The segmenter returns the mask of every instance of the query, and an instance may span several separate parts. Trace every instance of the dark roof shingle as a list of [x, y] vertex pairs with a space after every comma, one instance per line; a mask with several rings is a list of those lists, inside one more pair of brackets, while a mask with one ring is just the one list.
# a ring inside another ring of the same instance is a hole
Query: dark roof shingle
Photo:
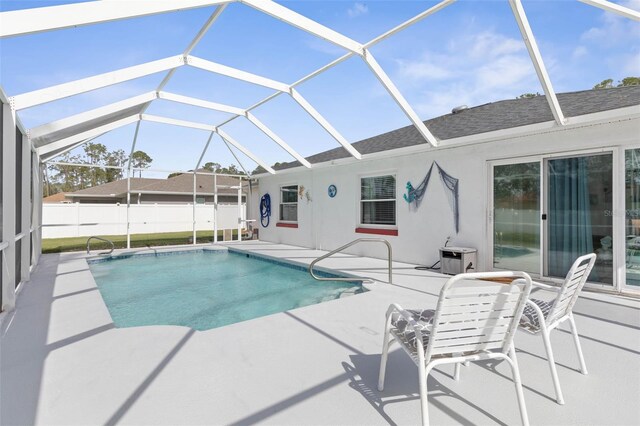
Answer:
[[[174, 177], [166, 179], [131, 178], [131, 192], [183, 193], [188, 194], [192, 194], [193, 190], [193, 173], [185, 173]], [[127, 179], [123, 179], [80, 190], [67, 194], [68, 199], [77, 196], [118, 196], [127, 192]], [[225, 188], [220, 188], [220, 186], [238, 186], [238, 178], [226, 176], [217, 176], [218, 193], [228, 195], [237, 195], [237, 189]], [[205, 193], [209, 194], [214, 192], [212, 175], [197, 175], [196, 186], [197, 184], [197, 193]], [[205, 170], [198, 170], [207, 173], [211, 173]]]
[[[106, 196], [122, 194], [127, 192], [127, 179], [121, 179], [119, 180], [80, 190], [67, 194], [68, 197], [72, 197], [77, 195], [84, 196]], [[131, 177], [131, 190], [141, 190], [146, 187], [157, 182], [165, 181], [165, 179], [135, 178]]]
[[[505, 100], [485, 104], [467, 109], [455, 114], [450, 113], [423, 122], [438, 140], [450, 139], [550, 121], [554, 120], [545, 95], [529, 98]], [[591, 90], [556, 94], [565, 117], [572, 117], [609, 110], [640, 105], [640, 86], [628, 86], [618, 88]], [[359, 141], [352, 144], [361, 154], [368, 154], [427, 143], [412, 125]], [[340, 147], [307, 157], [308, 161], [313, 164], [349, 157], [350, 155], [344, 148]], [[298, 161], [275, 165], [276, 171], [301, 166]]]

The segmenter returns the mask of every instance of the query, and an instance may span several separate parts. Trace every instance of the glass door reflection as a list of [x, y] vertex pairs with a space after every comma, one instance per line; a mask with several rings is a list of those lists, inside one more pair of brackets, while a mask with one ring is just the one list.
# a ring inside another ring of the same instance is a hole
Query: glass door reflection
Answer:
[[640, 287], [640, 149], [633, 149], [625, 151], [625, 233], [626, 239], [625, 241], [626, 285], [636, 287]]
[[594, 251], [598, 258], [588, 281], [613, 284], [613, 219], [612, 214], [613, 190], [613, 155], [608, 153], [546, 160], [547, 184], [547, 225], [546, 276], [563, 278], [577, 257]]
[[539, 275], [540, 271], [540, 184], [541, 180], [540, 161], [524, 163], [493, 166], [493, 230], [494, 234], [493, 261], [493, 269], [520, 270]]

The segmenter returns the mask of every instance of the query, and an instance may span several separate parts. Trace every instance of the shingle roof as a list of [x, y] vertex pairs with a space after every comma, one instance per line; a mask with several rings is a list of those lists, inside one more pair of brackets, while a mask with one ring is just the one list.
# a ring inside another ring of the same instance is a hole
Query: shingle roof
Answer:
[[[103, 196], [118, 195], [127, 192], [127, 180], [125, 179], [118, 180], [93, 187], [80, 190], [67, 194], [68, 197], [78, 196]], [[131, 178], [131, 191], [139, 190], [157, 182], [167, 181], [164, 179], [136, 178]]]
[[[151, 192], [164, 193], [181, 193], [192, 194], [193, 190], [193, 178], [191, 173], [185, 173], [174, 177], [166, 179], [131, 178], [131, 192], [140, 192], [147, 193]], [[66, 194], [69, 199], [75, 196], [118, 196], [127, 192], [127, 179], [123, 179]], [[212, 175], [197, 175], [197, 193], [205, 193], [209, 194], [214, 192]], [[217, 176], [217, 186], [237, 186], [238, 182], [237, 178], [225, 176]], [[237, 189], [225, 188], [218, 188], [218, 194], [237, 194]], [[205, 172], [209, 172], [204, 170], [199, 170]]]
[[44, 203], [61, 203], [66, 201], [68, 202], [65, 197], [66, 193], [62, 192], [60, 192], [43, 198], [42, 201]]
[[[143, 188], [143, 192], [158, 192], [193, 193], [193, 175], [190, 173], [185, 173], [166, 180], [160, 180], [150, 185]], [[196, 193], [214, 193], [213, 185], [214, 180], [212, 175], [196, 175]], [[238, 179], [226, 176], [217, 176], [217, 186], [238, 186]], [[237, 189], [219, 188], [217, 193], [224, 194], [237, 194]], [[199, 170], [208, 173], [206, 170]]]
[[[454, 114], [448, 114], [425, 121], [426, 126], [439, 140], [450, 139], [555, 120], [544, 95], [531, 98], [504, 100], [473, 107]], [[628, 86], [617, 88], [591, 90], [557, 94], [558, 100], [565, 116], [572, 117], [631, 106], [640, 105], [640, 86]], [[427, 143], [414, 127], [411, 125], [353, 143], [353, 147], [363, 154], [368, 154]], [[351, 156], [344, 148], [340, 147], [313, 155], [306, 158], [310, 163], [315, 164]], [[280, 170], [301, 166], [298, 161], [276, 165], [273, 169]]]

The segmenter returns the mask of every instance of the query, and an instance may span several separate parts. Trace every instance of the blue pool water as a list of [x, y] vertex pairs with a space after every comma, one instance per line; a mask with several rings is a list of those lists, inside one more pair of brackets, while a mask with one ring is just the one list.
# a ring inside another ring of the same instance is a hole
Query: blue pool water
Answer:
[[232, 252], [195, 251], [154, 256], [137, 256], [90, 262], [90, 269], [116, 326], [121, 327], [152, 325], [178, 325], [190, 327], [197, 330], [205, 330], [338, 298], [345, 292], [358, 293], [364, 291], [360, 282], [317, 281], [301, 268]]

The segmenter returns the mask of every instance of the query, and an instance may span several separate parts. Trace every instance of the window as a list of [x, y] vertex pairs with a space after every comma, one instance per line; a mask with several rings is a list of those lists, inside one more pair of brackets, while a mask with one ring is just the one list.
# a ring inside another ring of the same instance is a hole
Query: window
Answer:
[[394, 175], [385, 175], [383, 176], [365, 177], [361, 178], [360, 217], [360, 223], [363, 225], [379, 225], [396, 226], [396, 179]]
[[298, 185], [289, 185], [287, 186], [282, 186], [281, 189], [280, 205], [279, 220], [284, 221], [293, 222], [297, 222], [298, 198]]

